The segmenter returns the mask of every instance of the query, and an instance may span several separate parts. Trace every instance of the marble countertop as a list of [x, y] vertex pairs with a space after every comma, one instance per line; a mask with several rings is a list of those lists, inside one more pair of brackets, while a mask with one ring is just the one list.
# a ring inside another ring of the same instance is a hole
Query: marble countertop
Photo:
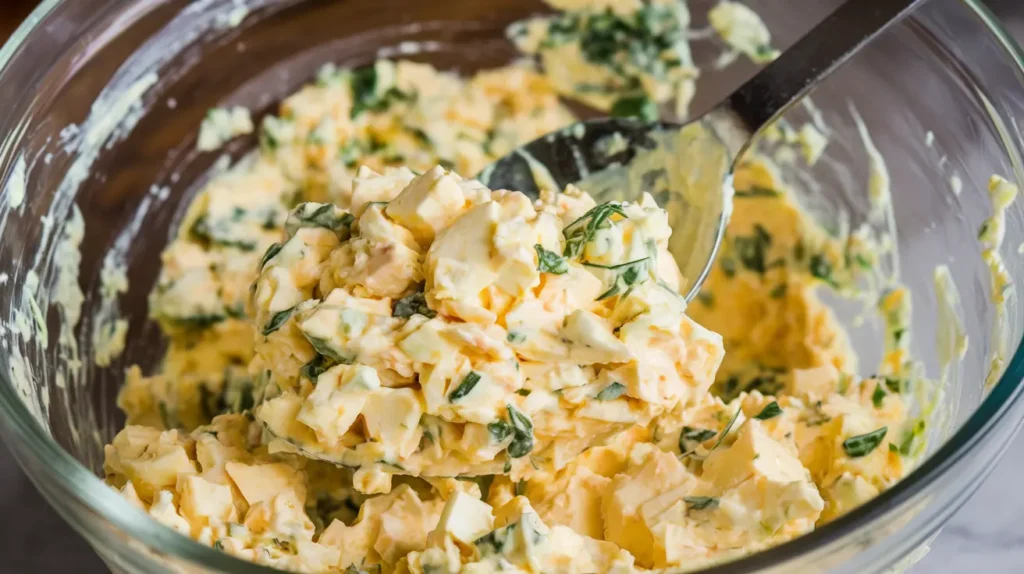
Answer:
[[[1024, 572], [1024, 493], [1018, 487], [1024, 474], [1024, 433], [1011, 444], [1004, 457], [975, 495], [962, 507], [933, 543], [928, 554], [911, 572], [922, 574], [1015, 574]], [[5, 519], [0, 527], [0, 555], [3, 559], [0, 571], [24, 573], [74, 572], [78, 574], [100, 574], [108, 571], [91, 549], [59, 516], [45, 501], [17, 466], [7, 449], [0, 445], [0, 513]], [[1024, 37], [1024, 0], [988, 0], [989, 6], [1007, 21], [1011, 30], [1019, 37]]]

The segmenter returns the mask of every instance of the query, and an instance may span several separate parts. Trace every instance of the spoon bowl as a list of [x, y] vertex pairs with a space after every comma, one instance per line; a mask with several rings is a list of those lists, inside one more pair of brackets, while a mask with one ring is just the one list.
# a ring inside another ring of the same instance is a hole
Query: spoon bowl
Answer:
[[579, 122], [535, 140], [515, 150], [485, 168], [477, 178], [490, 188], [518, 190], [537, 198], [541, 192], [557, 193], [571, 183], [590, 193], [598, 203], [609, 201], [638, 201], [647, 192], [667, 211], [673, 232], [669, 248], [682, 274], [681, 292], [689, 302], [697, 295], [713, 264], [732, 210], [732, 174], [738, 160], [762, 131], [885, 29], [905, 16], [926, 0], [848, 0], [776, 59], [710, 111], [685, 124], [614, 117]]
[[711, 267], [731, 212], [732, 202], [731, 174], [734, 155], [710, 122], [704, 119], [684, 125], [667, 122], [650, 123], [628, 118], [605, 118], [581, 122], [533, 141], [490, 165], [478, 178], [488, 187], [518, 190], [536, 199], [543, 192], [559, 192], [571, 183], [588, 192], [598, 202], [637, 202], [648, 192], [667, 212], [673, 233], [668, 246], [682, 274], [681, 292], [688, 301], [695, 297]]

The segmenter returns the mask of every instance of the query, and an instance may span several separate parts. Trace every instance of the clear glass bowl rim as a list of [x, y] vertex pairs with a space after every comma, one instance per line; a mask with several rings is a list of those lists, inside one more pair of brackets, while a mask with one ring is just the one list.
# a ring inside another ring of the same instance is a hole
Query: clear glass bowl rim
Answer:
[[[161, 554], [191, 562], [203, 567], [239, 574], [269, 574], [281, 571], [240, 560], [194, 541], [160, 524], [129, 503], [54, 441], [31, 414], [16, 392], [7, 372], [0, 372], [0, 410], [7, 424], [4, 441], [18, 441], [29, 448], [19, 450], [50, 470], [50, 477], [61, 491], [135, 541]], [[870, 502], [837, 520], [796, 539], [765, 551], [700, 571], [700, 574], [745, 574], [785, 563], [817, 549], [840, 541], [847, 536], [883, 519], [932, 485], [937, 479], [965, 462], [965, 455], [982, 442], [1002, 423], [1014, 423], [1003, 419], [1016, 403], [1024, 399], [1024, 341], [1020, 341], [1001, 378], [973, 413], [955, 433], [920, 466], [896, 485]], [[1020, 72], [1024, 75], [1024, 51], [981, 0], [962, 0], [962, 4], [979, 19]], [[4, 70], [40, 22], [65, 0], [44, 0], [17, 29], [0, 50], [0, 73]], [[1017, 182], [1024, 182], [1021, 166], [1014, 165]], [[27, 473], [35, 483], [39, 479]]]

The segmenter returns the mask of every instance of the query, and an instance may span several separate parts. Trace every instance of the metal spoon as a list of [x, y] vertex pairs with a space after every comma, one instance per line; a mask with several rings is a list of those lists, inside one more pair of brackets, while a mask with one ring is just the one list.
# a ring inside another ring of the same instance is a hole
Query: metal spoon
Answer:
[[478, 177], [491, 189], [512, 189], [537, 196], [542, 189], [559, 191], [572, 182], [592, 194], [599, 202], [611, 200], [636, 200], [645, 192], [651, 192], [660, 205], [668, 210], [674, 236], [669, 247], [686, 281], [682, 288], [687, 301], [695, 297], [711, 268], [732, 209], [732, 174], [738, 160], [761, 130], [783, 115], [789, 108], [890, 25], [904, 17], [925, 0], [848, 0], [785, 52], [710, 111], [684, 125], [664, 121], [648, 122], [625, 118], [604, 118], [580, 122], [526, 144], [490, 165]]

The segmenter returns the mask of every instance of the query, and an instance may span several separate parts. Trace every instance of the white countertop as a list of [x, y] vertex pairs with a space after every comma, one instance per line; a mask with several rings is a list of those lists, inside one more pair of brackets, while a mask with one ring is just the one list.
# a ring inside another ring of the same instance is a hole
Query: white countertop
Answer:
[[1021, 479], [1024, 475], [1024, 434], [1019, 434], [1012, 443], [1005, 455], [975, 495], [969, 499], [937, 537], [927, 555], [911, 572], [917, 574], [1019, 574], [1024, 572], [1024, 493], [1021, 489]]

